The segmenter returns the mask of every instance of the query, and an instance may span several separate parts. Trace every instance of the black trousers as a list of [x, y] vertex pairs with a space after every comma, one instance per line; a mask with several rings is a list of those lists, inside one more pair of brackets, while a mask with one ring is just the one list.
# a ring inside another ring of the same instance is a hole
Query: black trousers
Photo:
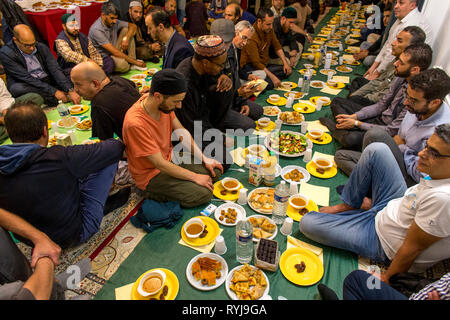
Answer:
[[[332, 132], [333, 137], [341, 144], [343, 148], [358, 151], [362, 151], [362, 145], [364, 137], [366, 131], [357, 128], [353, 129], [339, 129], [331, 130], [334, 128], [329, 128]], [[365, 106], [351, 100], [337, 97], [332, 101], [330, 108], [335, 119], [338, 114], [353, 114], [361, 109]], [[385, 125], [380, 116], [375, 118], [365, 119], [364, 122], [372, 124]]]
[[355, 78], [354, 78], [349, 86], [349, 95], [356, 91], [363, 86], [369, 82], [370, 81], [363, 77], [357, 77]]

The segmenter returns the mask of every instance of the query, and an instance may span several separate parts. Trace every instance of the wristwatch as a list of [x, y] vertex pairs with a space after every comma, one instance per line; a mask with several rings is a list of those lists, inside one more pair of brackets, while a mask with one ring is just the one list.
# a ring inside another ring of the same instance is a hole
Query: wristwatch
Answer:
[[361, 123], [357, 120], [355, 120], [355, 124], [354, 125], [357, 129], [359, 127], [359, 123]]

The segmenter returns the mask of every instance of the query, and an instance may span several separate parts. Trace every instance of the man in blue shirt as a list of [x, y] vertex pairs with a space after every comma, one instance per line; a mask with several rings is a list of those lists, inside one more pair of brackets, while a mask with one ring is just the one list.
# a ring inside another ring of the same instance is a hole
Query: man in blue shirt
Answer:
[[[116, 194], [108, 198], [118, 163], [125, 149], [122, 141], [111, 139], [95, 144], [70, 146], [66, 147], [60, 146], [47, 147], [49, 138], [47, 119], [42, 109], [30, 102], [14, 104], [5, 115], [5, 125], [13, 144], [0, 146], [0, 207], [13, 212], [47, 235], [62, 248], [76, 246], [86, 241], [98, 231], [105, 212], [113, 211], [106, 199], [111, 200]], [[20, 240], [29, 243], [25, 238]]]
[[[434, 131], [435, 127], [441, 124], [450, 122], [450, 110], [448, 105], [444, 101], [445, 97], [450, 91], [450, 79], [444, 71], [438, 68], [434, 68], [420, 73], [410, 79], [405, 98], [403, 103], [407, 111], [405, 116], [400, 125], [398, 133], [392, 137], [384, 130], [377, 128], [373, 128], [367, 131], [363, 140], [363, 151], [370, 143], [377, 142], [382, 142], [388, 145], [396, 159], [408, 187], [418, 183], [424, 175], [417, 170], [418, 152], [424, 148], [427, 140]], [[361, 152], [346, 150], [338, 150], [335, 155], [335, 159], [341, 169], [349, 175], [353, 170], [361, 156]]]

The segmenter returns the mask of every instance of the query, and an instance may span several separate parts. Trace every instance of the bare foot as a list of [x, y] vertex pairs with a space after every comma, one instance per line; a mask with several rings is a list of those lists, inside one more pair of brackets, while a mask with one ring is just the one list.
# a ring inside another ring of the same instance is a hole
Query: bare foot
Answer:
[[370, 198], [366, 197], [363, 200], [363, 204], [362, 204], [360, 209], [366, 211], [370, 209], [371, 209], [372, 205], [372, 200]]
[[335, 205], [333, 206], [323, 207], [319, 209], [319, 212], [324, 213], [334, 214], [337, 213], [352, 210], [356, 209], [344, 203], [340, 203], [342, 204]]

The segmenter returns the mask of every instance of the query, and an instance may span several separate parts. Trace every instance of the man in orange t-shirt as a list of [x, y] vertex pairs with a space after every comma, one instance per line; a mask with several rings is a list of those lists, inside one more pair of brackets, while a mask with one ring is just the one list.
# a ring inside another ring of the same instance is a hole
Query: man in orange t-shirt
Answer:
[[[139, 99], [126, 113], [123, 128], [123, 136], [126, 147], [129, 170], [137, 186], [146, 192], [146, 197], [159, 202], [178, 201], [182, 207], [194, 207], [209, 202], [212, 196], [213, 186], [213, 178], [218, 179], [224, 171], [221, 164], [215, 160], [204, 156], [190, 134], [181, 124], [173, 111], [177, 108], [181, 108], [183, 100], [186, 94], [186, 82], [184, 76], [173, 69], [164, 69], [153, 76], [150, 92]], [[194, 156], [189, 160], [198, 160], [178, 165], [171, 162], [172, 144], [171, 139], [174, 130], [177, 136], [183, 136], [179, 140], [188, 151]]]

